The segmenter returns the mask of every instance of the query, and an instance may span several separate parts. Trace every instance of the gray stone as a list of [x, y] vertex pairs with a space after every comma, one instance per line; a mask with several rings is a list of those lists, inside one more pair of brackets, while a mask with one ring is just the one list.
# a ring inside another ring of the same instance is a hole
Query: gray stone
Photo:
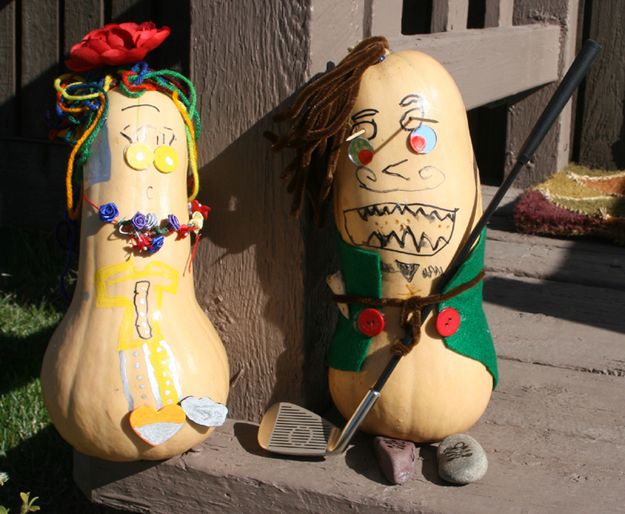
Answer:
[[414, 476], [417, 458], [416, 453], [416, 448], [414, 442], [383, 437], [374, 437], [374, 450], [381, 470], [385, 477], [393, 484], [402, 484]]
[[475, 439], [468, 435], [464, 434], [458, 434], [446, 437], [439, 445], [437, 452], [438, 466], [439, 476], [446, 481], [455, 484], [462, 485], [474, 482], [480, 480], [485, 474], [488, 468], [488, 463], [486, 454], [481, 446]]

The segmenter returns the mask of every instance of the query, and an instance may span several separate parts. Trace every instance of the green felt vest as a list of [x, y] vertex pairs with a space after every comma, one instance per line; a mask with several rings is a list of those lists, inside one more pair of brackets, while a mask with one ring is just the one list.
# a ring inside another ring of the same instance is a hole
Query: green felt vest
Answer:
[[[438, 312], [447, 307], [455, 308], [460, 315], [460, 326], [453, 335], [443, 338], [447, 347], [460, 354], [478, 361], [484, 365], [493, 377], [493, 389], [498, 381], [497, 361], [493, 342], [482, 306], [483, 282], [454, 297], [437, 305]], [[382, 298], [382, 277], [380, 257], [377, 253], [348, 245], [339, 237], [340, 253], [342, 272], [347, 294], [377, 298]], [[359, 304], [351, 304], [349, 320], [339, 314], [338, 322], [330, 348], [329, 359], [330, 366], [336, 369], [348, 371], [359, 371], [366, 358], [372, 338], [362, 334], [357, 328], [358, 315], [366, 306]], [[486, 231], [481, 234], [479, 242], [462, 266], [442, 292], [446, 292], [474, 278], [483, 268]]]

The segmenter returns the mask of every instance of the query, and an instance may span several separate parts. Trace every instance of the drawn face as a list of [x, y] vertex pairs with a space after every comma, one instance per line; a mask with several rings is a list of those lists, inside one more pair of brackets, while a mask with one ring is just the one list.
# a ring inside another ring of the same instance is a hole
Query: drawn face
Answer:
[[[108, 93], [109, 105], [107, 123], [94, 143], [92, 154], [86, 167], [86, 187], [101, 182], [109, 182], [108, 187], [111, 191], [120, 188], [124, 190], [137, 189], [138, 198], [134, 201], [160, 202], [160, 198], [183, 191], [186, 199], [187, 146], [183, 119], [172, 100], [161, 92], [149, 91], [137, 98], [130, 98], [114, 90]], [[113, 192], [106, 201], [120, 201]], [[129, 209], [147, 209], [136, 204]], [[153, 212], [160, 212], [158, 208], [154, 205]]]
[[441, 274], [451, 259], [476, 211], [476, 173], [464, 106], [458, 90], [448, 73], [434, 60], [418, 52], [400, 52], [388, 55], [384, 61], [369, 68], [364, 74], [356, 102], [351, 114], [351, 137], [344, 143], [334, 183], [334, 203], [336, 224], [343, 239], [349, 244], [377, 251], [381, 254], [383, 271], [398, 274], [411, 283], [415, 276], [430, 280]]

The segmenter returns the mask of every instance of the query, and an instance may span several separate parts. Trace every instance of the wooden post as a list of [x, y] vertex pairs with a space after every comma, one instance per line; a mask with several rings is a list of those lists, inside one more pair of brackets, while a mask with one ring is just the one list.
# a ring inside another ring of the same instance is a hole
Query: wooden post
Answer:
[[[266, 2], [193, 2], [191, 6], [191, 74], [198, 91], [204, 128], [199, 149], [202, 188], [200, 200], [214, 208], [207, 225], [207, 238], [200, 246], [196, 262], [197, 296], [222, 338], [229, 355], [233, 381], [229, 403], [232, 417], [258, 420], [269, 404], [279, 400], [304, 401], [305, 313], [306, 309], [305, 272], [305, 239], [300, 222], [289, 216], [290, 199], [279, 176], [287, 162], [285, 157], [273, 153], [262, 133], [267, 130], [282, 130], [271, 123], [271, 111], [302, 85], [310, 74], [311, 48], [315, 48], [315, 62], [321, 67], [329, 56], [322, 43], [311, 45], [311, 34], [320, 28], [311, 27], [311, 18], [325, 16], [320, 8], [314, 14], [310, 2], [278, 1]], [[336, 53], [341, 56], [345, 50], [336, 48]], [[319, 369], [318, 376], [325, 375], [325, 369]]]
[[[579, 0], [530, 0], [526, 2], [515, 2], [514, 17], [514, 24], [539, 23], [559, 24], [561, 32], [559, 54], [559, 76], [561, 77], [574, 58], [579, 4]], [[525, 187], [543, 180], [568, 164], [571, 150], [571, 116], [572, 110], [570, 102], [556, 122], [528, 167], [515, 183], [516, 187]], [[506, 153], [506, 169], [510, 169], [523, 142], [557, 86], [553, 83], [509, 106], [508, 127], [507, 125], [508, 139]]]

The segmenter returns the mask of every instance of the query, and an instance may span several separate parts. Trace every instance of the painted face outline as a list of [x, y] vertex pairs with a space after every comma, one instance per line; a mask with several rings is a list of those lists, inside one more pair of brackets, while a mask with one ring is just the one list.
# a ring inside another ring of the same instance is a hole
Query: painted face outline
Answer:
[[[373, 146], [374, 156], [373, 162], [366, 166], [359, 166], [351, 159], [356, 168], [356, 177], [359, 187], [368, 191], [382, 194], [379, 200], [363, 206], [350, 208], [343, 211], [345, 232], [353, 245], [391, 252], [395, 255], [408, 255], [421, 258], [433, 256], [447, 246], [452, 238], [458, 209], [450, 209], [409, 198], [399, 201], [384, 198], [388, 193], [415, 193], [439, 188], [446, 180], [446, 175], [434, 165], [426, 153], [420, 153], [411, 148], [409, 138], [412, 131], [421, 127], [428, 127], [439, 122], [426, 112], [428, 102], [421, 94], [410, 93], [403, 96], [397, 105], [402, 109], [397, 118], [396, 129], [384, 137], [389, 130], [382, 124], [382, 133], [375, 117], [381, 113], [379, 109], [367, 106], [352, 116], [352, 134], [357, 134], [365, 122], [375, 128], [367, 139], [372, 141], [377, 136], [381, 143]], [[378, 167], [385, 166], [376, 172], [376, 157], [385, 159], [381, 150], [398, 135], [406, 132], [406, 143], [402, 151], [395, 144], [391, 155], [405, 158], [387, 164], [384, 160]], [[385, 272], [399, 272], [410, 283], [419, 268], [419, 263], [396, 259], [386, 265]], [[381, 228], [387, 216], [400, 216], [405, 220], [395, 227]], [[418, 172], [406, 173], [406, 161], [413, 165], [417, 162]], [[364, 222], [367, 228], [350, 230]], [[386, 187], [376, 187], [376, 182], [385, 183]]]

